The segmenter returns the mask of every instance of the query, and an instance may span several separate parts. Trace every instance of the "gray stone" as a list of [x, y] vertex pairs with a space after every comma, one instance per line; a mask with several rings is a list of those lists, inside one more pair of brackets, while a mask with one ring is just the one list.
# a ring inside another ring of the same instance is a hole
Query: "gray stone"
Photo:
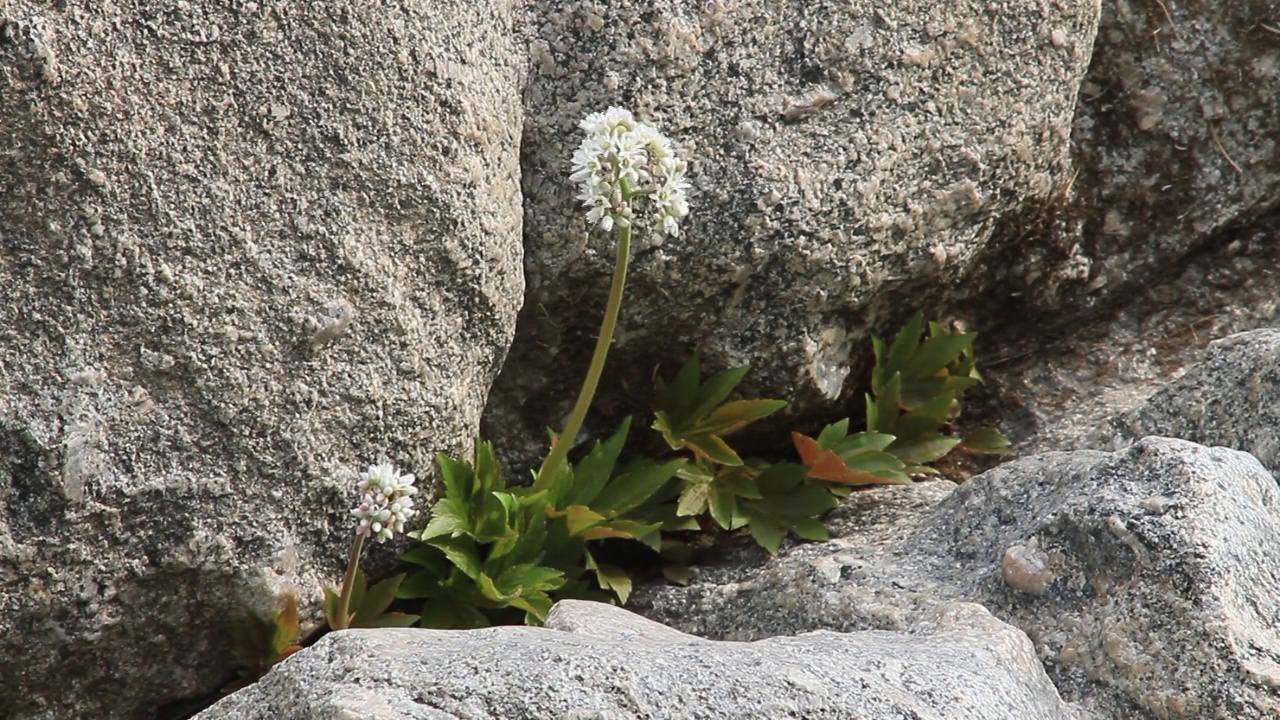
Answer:
[[388, 630], [335, 632], [274, 668], [262, 681], [225, 699], [197, 717], [207, 720], [447, 720], [506, 720], [564, 718], [583, 720], [774, 718], [792, 717], [860, 720], [942, 720], [946, 718], [1021, 720], [1066, 720], [1080, 715], [1059, 699], [1024, 634], [996, 620], [981, 607], [960, 603], [942, 604], [921, 615], [908, 632], [815, 633], [748, 643], [712, 642], [684, 635], [605, 604], [566, 601], [554, 608], [547, 628], [507, 627], [473, 631]]
[[1035, 456], [1002, 465], [949, 492], [943, 482], [857, 493], [831, 520], [838, 536], [830, 542], [799, 546], [759, 569], [723, 568], [685, 588], [642, 589], [632, 602], [638, 611], [678, 629], [711, 638], [745, 640], [825, 629], [841, 631], [903, 630], [939, 602], [979, 602], [997, 617], [1026, 631], [1061, 695], [1109, 718], [1272, 718], [1280, 707], [1280, 638], [1274, 624], [1280, 613], [1280, 579], [1273, 570], [1280, 555], [1280, 490], [1253, 456], [1166, 438], [1148, 438], [1117, 454], [1083, 451]]
[[1156, 434], [1180, 438], [1203, 444], [1225, 446], [1251, 453], [1273, 472], [1280, 472], [1280, 329], [1262, 329], [1233, 335], [1213, 342], [1202, 361], [1155, 393], [1135, 410], [1112, 419], [1105, 428], [1089, 433], [1078, 444], [1113, 449], [1131, 444], [1138, 438]]
[[509, 362], [487, 411], [505, 434], [542, 438], [544, 425], [569, 408], [579, 375], [563, 369], [583, 366], [598, 327], [613, 260], [612, 245], [603, 232], [589, 232], [569, 181], [567, 159], [582, 137], [576, 123], [586, 113], [621, 103], [671, 136], [690, 163], [692, 213], [675, 241], [639, 235], [619, 339], [606, 397], [634, 400], [651, 386], [654, 363], [680, 362], [697, 346], [712, 365], [753, 363], [750, 384], [763, 393], [795, 400], [801, 406], [825, 403], [857, 388], [864, 376], [868, 330], [880, 330], [918, 306], [920, 288], [942, 288], [975, 268], [999, 217], [1055, 199], [1071, 178], [1068, 141], [1078, 88], [1088, 64], [1099, 10], [1097, 0], [1034, 4], [959, 0], [947, 3], [804, 0], [800, 2], [667, 0], [628, 4], [576, 1], [532, 3], [532, 75], [527, 94], [524, 151], [529, 297]]
[[1086, 282], [1068, 287], [1061, 300], [1078, 303], [1082, 284], [1094, 298], [1114, 300], [1143, 289], [1178, 266], [1177, 262], [1212, 244], [1224, 244], [1280, 205], [1280, 29], [1275, 2], [1207, 3], [1154, 2], [1147, 4], [1108, 0], [1104, 4], [1089, 72], [1082, 86], [1073, 127], [1074, 162], [1079, 170], [1063, 247], [1073, 246], [1088, 270]]
[[349, 541], [352, 471], [385, 458], [432, 481], [432, 452], [468, 448], [490, 385], [510, 341], [523, 291], [518, 148], [522, 68], [510, 0], [376, 4], [364, 2], [34, 2], [10, 0], [0, 4], [0, 406], [0, 716], [8, 718], [152, 718], [157, 703], [217, 688], [231, 663], [226, 622], [249, 609], [265, 610], [280, 593], [295, 592], [312, 627], [321, 587], [337, 584]]

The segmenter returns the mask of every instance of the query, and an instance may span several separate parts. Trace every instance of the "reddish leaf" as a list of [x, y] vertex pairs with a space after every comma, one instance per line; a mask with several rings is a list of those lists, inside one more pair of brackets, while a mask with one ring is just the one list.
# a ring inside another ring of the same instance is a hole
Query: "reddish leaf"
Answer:
[[842, 459], [833, 451], [825, 449], [814, 439], [793, 431], [792, 436], [802, 463], [809, 467], [809, 476], [815, 479], [851, 485], [884, 484], [903, 484], [901, 480], [881, 476], [848, 467]]

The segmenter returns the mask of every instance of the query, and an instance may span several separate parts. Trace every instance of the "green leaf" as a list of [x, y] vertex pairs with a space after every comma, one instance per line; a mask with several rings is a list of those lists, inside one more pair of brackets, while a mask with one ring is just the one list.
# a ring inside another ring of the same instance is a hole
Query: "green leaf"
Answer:
[[577, 535], [590, 528], [606, 520], [604, 516], [583, 505], [571, 505], [561, 513], [566, 519], [568, 530], [571, 535]]
[[662, 523], [658, 522], [646, 523], [630, 520], [615, 519], [601, 525], [589, 529], [582, 534], [584, 538], [590, 540], [610, 538], [637, 539], [645, 538], [661, 528]]
[[383, 614], [359, 626], [365, 628], [401, 628], [410, 627], [419, 621], [420, 616], [415, 614], [409, 614], [397, 612]]
[[470, 496], [470, 487], [473, 475], [471, 466], [464, 462], [458, 461], [444, 454], [437, 454], [437, 463], [440, 469], [445, 488], [444, 497], [456, 498], [460, 502], [465, 503]]
[[432, 508], [432, 517], [425, 528], [413, 535], [416, 539], [424, 541], [443, 536], [450, 536], [468, 533], [470, 529], [466, 511], [462, 504], [463, 500], [453, 497], [446, 497], [437, 501]]
[[977, 333], [944, 333], [944, 334], [928, 338], [919, 348], [902, 370], [904, 376], [914, 378], [931, 376], [945, 368], [959, 357], [961, 353], [970, 348]]
[[692, 410], [697, 399], [701, 375], [700, 362], [699, 356], [695, 353], [681, 368], [678, 372], [674, 383], [670, 389], [669, 401], [662, 404], [661, 409], [667, 410], [673, 413], [678, 421], [689, 419], [693, 415]]
[[868, 409], [868, 431], [895, 434], [895, 426], [900, 412], [902, 375], [895, 372], [884, 385], [882, 393], [877, 397], [874, 403], [875, 411], [875, 423], [872, 424], [872, 416], [869, 404]]
[[697, 433], [713, 433], [719, 435], [728, 435], [750, 423], [779, 411], [787, 405], [786, 401], [776, 400], [740, 400], [727, 403], [717, 408], [703, 420], [699, 421], [694, 429]]
[[805, 539], [815, 541], [825, 541], [830, 539], [830, 535], [825, 525], [819, 520], [815, 518], [805, 518], [796, 518], [792, 527], [792, 531], [797, 535]]
[[974, 452], [988, 454], [1009, 454], [1013, 452], [1010, 441], [997, 430], [989, 427], [984, 427], [973, 430], [966, 435], [962, 443], [964, 449]]
[[872, 432], [859, 432], [844, 439], [829, 448], [842, 457], [852, 455], [867, 450], [882, 450], [892, 444], [896, 439], [894, 435]]
[[762, 496], [771, 496], [784, 495], [791, 492], [803, 482], [808, 473], [808, 468], [804, 465], [796, 463], [776, 463], [763, 470], [756, 480], [756, 485]]
[[339, 594], [332, 589], [326, 587], [323, 590], [324, 599], [323, 603], [324, 613], [327, 625], [331, 628], [337, 628], [343, 625], [339, 620], [339, 607], [340, 599]]
[[466, 536], [457, 538], [437, 538], [430, 541], [432, 545], [444, 553], [452, 565], [460, 570], [468, 577], [475, 580], [481, 575], [480, 562], [475, 542]]
[[723, 439], [713, 434], [688, 436], [684, 438], [684, 445], [695, 452], [713, 461], [721, 464], [734, 466], [744, 464], [741, 459]]
[[367, 623], [382, 615], [389, 607], [396, 597], [398, 589], [405, 578], [407, 574], [401, 573], [387, 578], [369, 588], [364, 595], [362, 602], [356, 610], [355, 617], [352, 622], [352, 627], [371, 627]]
[[417, 599], [438, 597], [448, 591], [441, 585], [447, 574], [436, 574], [432, 570], [410, 572], [397, 590], [397, 599]]
[[720, 490], [730, 492], [739, 497], [751, 499], [760, 499], [762, 495], [756, 484], [756, 476], [760, 473], [756, 469], [743, 466], [730, 466], [722, 469], [717, 475], [715, 481], [715, 487]]
[[593, 504], [593, 509], [609, 517], [615, 517], [630, 511], [654, 496], [674, 477], [676, 473], [685, 463], [685, 459], [677, 459], [661, 465], [648, 461], [631, 465], [599, 494]]
[[946, 436], [936, 435], [932, 437], [926, 437], [910, 442], [892, 445], [887, 451], [906, 464], [922, 464], [934, 461], [948, 454], [956, 445], [960, 444], [960, 439]]
[[697, 516], [705, 512], [708, 508], [710, 485], [709, 481], [704, 483], [692, 483], [685, 486], [680, 496], [676, 511], [677, 515], [684, 517]]
[[627, 417], [616, 432], [603, 444], [597, 442], [592, 451], [573, 469], [573, 489], [556, 502], [552, 501], [555, 508], [570, 505], [585, 505], [590, 506], [608, 482], [629, 433], [631, 418]]
[[718, 373], [705, 382], [698, 391], [698, 401], [689, 414], [689, 421], [695, 422], [705, 416], [723, 402], [749, 371], [749, 364], [740, 367], [730, 368]]
[[757, 503], [770, 514], [789, 517], [817, 517], [836, 507], [840, 502], [823, 487], [813, 484], [804, 484], [788, 495], [771, 497]]
[[835, 423], [826, 426], [817, 438], [819, 443], [823, 448], [834, 449], [835, 444], [848, 436], [848, 431], [850, 420], [848, 417]]
[[[923, 320], [923, 312], [917, 312], [896, 335], [889, 349], [887, 359], [884, 364], [886, 372], [891, 373], [901, 372], [916, 352], [919, 346]], [[880, 390], [875, 388], [875, 393], [879, 394]]]
[[632, 581], [625, 571], [612, 565], [602, 564], [596, 566], [595, 570], [597, 581], [603, 589], [612, 591], [618, 598], [620, 604], [626, 604], [632, 590]]
[[737, 497], [732, 491], [713, 488], [708, 497], [710, 513], [713, 520], [723, 528], [727, 530], [733, 530], [742, 526], [746, 521], [738, 511]]
[[496, 579], [495, 584], [498, 588], [510, 595], [526, 595], [553, 590], [564, 585], [564, 573], [556, 569], [530, 564], [523, 564], [512, 567], [503, 573]]
[[752, 521], [749, 526], [750, 534], [757, 543], [771, 554], [776, 554], [778, 549], [785, 534], [785, 528], [775, 522], [763, 518], [759, 518]]

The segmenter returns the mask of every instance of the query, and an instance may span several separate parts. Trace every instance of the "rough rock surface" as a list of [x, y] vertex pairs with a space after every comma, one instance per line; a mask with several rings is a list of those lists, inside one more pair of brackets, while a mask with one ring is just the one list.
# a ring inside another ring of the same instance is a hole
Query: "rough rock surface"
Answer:
[[717, 2], [657, 0], [641, 3], [556, 2], [532, 4], [532, 67], [524, 135], [528, 300], [507, 372], [500, 378], [490, 410], [504, 431], [516, 436], [514, 421], [523, 413], [533, 438], [571, 402], [578, 374], [563, 369], [584, 367], [599, 321], [613, 256], [608, 237], [588, 229], [568, 178], [567, 159], [582, 137], [576, 123], [586, 113], [621, 103], [671, 136], [691, 163], [692, 211], [678, 239], [659, 244], [641, 232], [634, 262], [614, 369], [614, 396], [647, 392], [654, 361], [680, 362], [694, 345], [715, 365], [753, 363], [752, 382], [762, 391], [811, 403], [833, 399], [861, 384], [867, 335], [917, 307], [921, 289], [934, 296], [973, 268], [1001, 217], [1057, 199], [1071, 178], [1068, 141], [1077, 93], [1089, 60], [1098, 12], [1096, 0], [1014, 5], [973, 0], [945, 3], [812, 0]]
[[1263, 329], [1230, 336], [1212, 343], [1203, 360], [1183, 375], [1154, 394], [1139, 408], [1113, 419], [1106, 428], [1089, 434], [1079, 444], [1117, 448], [1131, 444], [1137, 438], [1153, 435], [1176, 437], [1200, 443], [1230, 447], [1250, 453], [1273, 472], [1280, 473], [1280, 329]]
[[941, 602], [975, 602], [1028, 634], [1061, 695], [1109, 718], [1272, 718], [1280, 708], [1280, 638], [1273, 622], [1280, 612], [1280, 579], [1273, 560], [1280, 556], [1280, 491], [1266, 469], [1246, 453], [1163, 438], [1148, 438], [1119, 453], [1081, 451], [1033, 456], [1000, 466], [951, 491], [942, 482], [857, 493], [832, 521], [839, 537], [827, 543], [800, 546], [759, 568], [729, 566], [710, 573], [687, 588], [656, 588], [636, 594], [636, 611], [684, 631], [715, 638], [745, 640], [817, 630], [901, 630], [923, 611]]
[[524, 80], [511, 2], [298, 3], [227, 0], [193, 3], [0, 2], [0, 334], [0, 716], [7, 718], [150, 718], [157, 703], [214, 688], [230, 665], [226, 620], [289, 589], [313, 608], [322, 583], [336, 584], [349, 537], [350, 471], [384, 458], [430, 478], [432, 452], [469, 446], [490, 383], [510, 341], [522, 295], [518, 96]]
[[1176, 267], [1180, 259], [1208, 244], [1225, 245], [1253, 222], [1280, 209], [1280, 3], [1274, 0], [1193, 3], [1105, 1], [1090, 68], [1082, 88], [1072, 136], [1075, 163], [1079, 170], [1068, 241], [1076, 243], [1081, 264], [1089, 264], [1088, 289], [1098, 299], [1131, 293]]
[[197, 717], [209, 720], [311, 720], [318, 718], [373, 720], [507, 720], [561, 718], [624, 720], [683, 718], [689, 720], [812, 718], [876, 720], [970, 718], [977, 720], [1065, 720], [1080, 716], [1057, 696], [1024, 634], [998, 621], [980, 607], [959, 603], [940, 605], [920, 615], [908, 632], [817, 633], [745, 643], [712, 642], [679, 633], [608, 605], [568, 601], [555, 608], [546, 628], [508, 627], [474, 631], [385, 630], [335, 632], [276, 667], [260, 682], [227, 698]]

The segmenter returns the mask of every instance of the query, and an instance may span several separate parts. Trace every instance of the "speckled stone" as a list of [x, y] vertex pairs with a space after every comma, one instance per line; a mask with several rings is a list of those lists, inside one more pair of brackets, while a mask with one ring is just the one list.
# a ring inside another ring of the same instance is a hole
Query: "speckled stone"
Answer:
[[1280, 329], [1261, 329], [1229, 336], [1213, 342], [1202, 360], [1177, 379], [1167, 384], [1133, 411], [1112, 419], [1105, 427], [1087, 434], [1078, 444], [1113, 449], [1132, 444], [1136, 439], [1150, 435], [1176, 437], [1204, 444], [1230, 447], [1251, 453], [1273, 472], [1280, 472]]
[[568, 601], [555, 608], [546, 628], [508, 627], [474, 631], [387, 630], [335, 632], [276, 667], [260, 682], [227, 698], [197, 717], [202, 720], [538, 720], [548, 718], [583, 720], [694, 720], [808, 718], [834, 720], [1073, 720], [1082, 716], [1058, 697], [1025, 636], [973, 604], [940, 604], [906, 632], [815, 633], [748, 643], [714, 642], [687, 636], [609, 605]]
[[[944, 482], [856, 493], [832, 520], [838, 537], [830, 542], [799, 546], [759, 568], [724, 567], [688, 586], [643, 589], [632, 599], [636, 611], [686, 632], [717, 639], [750, 640], [817, 630], [903, 630], [939, 602], [974, 602], [1027, 633], [1061, 695], [1113, 720], [1188, 718], [1272, 719], [1280, 708], [1280, 636], [1274, 622], [1280, 611], [1280, 493], [1273, 478], [1252, 455], [1165, 438], [1147, 438], [1118, 453], [1083, 451], [1039, 455], [1004, 464], [951, 491]], [[1042, 583], [1010, 582], [1002, 562], [1011, 548], [1034, 558]]]
[[585, 114], [619, 103], [668, 134], [690, 165], [692, 212], [675, 240], [639, 234], [625, 309], [608, 396], [629, 398], [649, 387], [655, 362], [681, 362], [695, 346], [712, 365], [753, 363], [750, 384], [760, 393], [820, 406], [863, 382], [868, 330], [880, 331], [920, 306], [922, 289], [934, 299], [958, 277], [974, 269], [993, 232], [995, 218], [1056, 198], [1070, 180], [1069, 137], [1076, 96], [1089, 61], [1099, 9], [1098, 0], [1034, 3], [832, 0], [649, 0], [632, 4], [574, 0], [531, 4], [532, 66], [523, 146], [529, 297], [507, 371], [501, 376], [489, 411], [510, 434], [523, 407], [530, 438], [571, 401], [578, 373], [597, 328], [614, 255], [605, 233], [589, 231], [568, 178], [568, 158], [582, 137], [576, 124]]
[[518, 147], [522, 74], [512, 2], [182, 2], [0, 2], [0, 449], [0, 717], [24, 720], [86, 718], [150, 720], [158, 703], [215, 689], [231, 664], [226, 622], [251, 608], [265, 610], [276, 592], [295, 591], [307, 615], [316, 611], [321, 585], [337, 585], [349, 541], [353, 472], [384, 458], [433, 481], [433, 452], [468, 448], [492, 379], [512, 336], [522, 292]]

